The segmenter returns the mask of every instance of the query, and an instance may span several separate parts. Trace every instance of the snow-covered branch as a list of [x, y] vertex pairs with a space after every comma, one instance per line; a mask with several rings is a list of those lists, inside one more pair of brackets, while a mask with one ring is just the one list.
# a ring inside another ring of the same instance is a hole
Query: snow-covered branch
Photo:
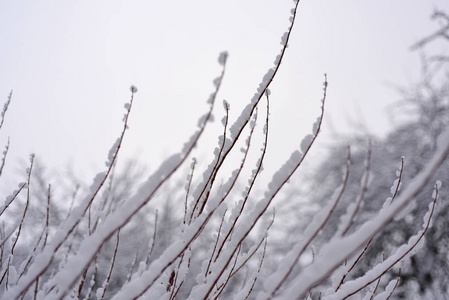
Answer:
[[[280, 52], [258, 86], [254, 95], [233, 122], [230, 113], [231, 105], [224, 99], [224, 115], [213, 154], [205, 167], [191, 156], [212, 119], [216, 100], [221, 93], [228, 55], [226, 51], [219, 55], [220, 74], [213, 82], [215, 88], [207, 101], [208, 110], [198, 121], [198, 126], [179, 152], [170, 156], [136, 189], [128, 187], [126, 196], [115, 197], [116, 162], [127, 131], [137, 87], [130, 86], [131, 100], [124, 105], [123, 129], [107, 155], [105, 170], [98, 174], [78, 205], [70, 206], [67, 219], [52, 213], [59, 204], [53, 197], [53, 185], [45, 185], [44, 202], [38, 207], [30, 205], [34, 171], [34, 155], [24, 181], [17, 189], [9, 193], [0, 207], [0, 283], [2, 299], [111, 299], [115, 300], [138, 299], [289, 299], [311, 299], [313, 288], [321, 289], [323, 299], [345, 299], [353, 295], [365, 293], [367, 287], [376, 287], [366, 294], [373, 299], [388, 299], [400, 285], [400, 276], [389, 277], [389, 283], [382, 285], [380, 280], [400, 262], [407, 259], [418, 250], [431, 226], [441, 185], [437, 183], [421, 229], [387, 254], [382, 261], [363, 274], [354, 274], [353, 270], [361, 263], [381, 232], [399, 217], [429, 183], [449, 154], [449, 128], [440, 135], [436, 152], [407, 184], [403, 172], [405, 164], [403, 156], [391, 189], [384, 189], [391, 194], [381, 209], [361, 220], [356, 219], [362, 214], [370, 186], [377, 178], [372, 176], [374, 151], [370, 145], [364, 167], [364, 175], [357, 178], [357, 193], [349, 188], [353, 153], [348, 145], [346, 161], [342, 158], [336, 186], [310, 220], [301, 230], [289, 232], [296, 239], [277, 253], [269, 246], [276, 223], [285, 221], [274, 208], [275, 198], [282, 196], [288, 184], [301, 169], [316, 143], [322, 127], [328, 95], [328, 78], [325, 74], [321, 102], [316, 99], [321, 111], [307, 136], [297, 138], [297, 147], [272, 176], [268, 184], [259, 182], [270, 147], [269, 138], [272, 134], [270, 114], [276, 93], [271, 94], [271, 83], [276, 80], [292, 34], [300, 1], [295, 0], [287, 30], [282, 36]], [[173, 183], [179, 176], [188, 159], [193, 159], [186, 181]], [[338, 212], [347, 193], [349, 198], [355, 200], [346, 210], [346, 214]], [[39, 220], [27, 223], [32, 209], [42, 210]], [[11, 100], [11, 93], [1, 113], [0, 129]], [[323, 240], [321, 235], [330, 225], [335, 230]], [[9, 147], [9, 139], [0, 169], [1, 174]], [[155, 222], [149, 221], [149, 210], [155, 211]], [[166, 199], [157, 198], [166, 191]], [[340, 225], [331, 222], [336, 216]], [[332, 276], [332, 283], [326, 282]]]

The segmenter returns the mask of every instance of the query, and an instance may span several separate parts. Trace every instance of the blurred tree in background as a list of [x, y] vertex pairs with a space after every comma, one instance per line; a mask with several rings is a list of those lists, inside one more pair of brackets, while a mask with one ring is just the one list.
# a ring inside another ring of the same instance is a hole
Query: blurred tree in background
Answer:
[[[407, 185], [416, 174], [423, 170], [427, 161], [435, 154], [439, 136], [449, 125], [449, 55], [443, 53], [429, 56], [422, 55], [422, 71], [420, 80], [416, 85], [399, 89], [402, 99], [392, 107], [390, 112], [394, 118], [400, 117], [406, 121], [393, 129], [385, 138], [363, 135], [353, 138], [349, 138], [349, 142], [340, 142], [330, 148], [329, 154], [318, 170], [309, 193], [314, 200], [322, 205], [321, 200], [328, 199], [342, 180], [341, 175], [342, 162], [346, 157], [350, 143], [350, 174], [342, 201], [329, 222], [332, 226], [326, 226], [322, 238], [327, 239], [335, 233], [339, 219], [346, 211], [346, 206], [356, 202], [365, 189], [362, 205], [357, 215], [356, 224], [361, 224], [378, 212], [387, 197], [391, 197], [390, 186], [397, 176], [396, 171], [401, 172], [401, 182]], [[400, 273], [401, 282], [393, 298], [398, 299], [449, 299], [449, 160], [446, 159], [442, 166], [434, 176], [434, 180], [441, 180], [443, 185], [434, 218], [434, 223], [426, 235], [424, 245], [409, 261], [405, 260]], [[369, 246], [364, 256], [357, 266], [353, 276], [360, 276], [391, 251], [408, 240], [420, 227], [422, 218], [428, 208], [433, 188], [429, 186], [422, 190], [417, 199], [400, 218], [388, 225], [385, 229]], [[432, 17], [441, 24], [439, 30], [413, 45], [412, 49], [422, 51], [430, 43], [441, 43], [449, 50], [449, 16], [443, 11], [436, 11]], [[392, 278], [398, 275], [398, 269], [388, 274]], [[368, 176], [367, 186], [363, 181]]]

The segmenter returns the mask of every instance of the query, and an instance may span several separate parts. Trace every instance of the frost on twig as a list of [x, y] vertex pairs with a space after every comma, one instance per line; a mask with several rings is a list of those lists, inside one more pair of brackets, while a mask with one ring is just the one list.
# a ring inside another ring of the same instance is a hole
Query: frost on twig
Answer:
[[[85, 268], [93, 259], [106, 240], [115, 232], [126, 224], [145, 204], [149, 202], [162, 185], [177, 171], [190, 154], [202, 133], [212, 113], [214, 101], [212, 101], [210, 110], [206, 117], [198, 132], [194, 134], [189, 142], [185, 144], [181, 153], [168, 158], [152, 176], [141, 187], [134, 196], [127, 200], [127, 204], [110, 214], [108, 218], [102, 222], [95, 232], [81, 243], [78, 253], [69, 258], [63, 270], [56, 274], [53, 280], [59, 288], [52, 293], [56, 297], [61, 297], [74, 285]], [[150, 272], [154, 276], [147, 286], [142, 286], [138, 289], [132, 287], [133, 280], [129, 283], [124, 285], [123, 290], [129, 286], [133, 290], [132, 294], [142, 295], [151, 285], [151, 282], [161, 276], [168, 266], [175, 261], [178, 256], [188, 247], [188, 243], [183, 248], [181, 252], [174, 257], [170, 259], [170, 264], [157, 266], [158, 271], [154, 271], [150, 265], [148, 270], [142, 274], [142, 278], [146, 272]], [[219, 84], [210, 99], [215, 100], [217, 94], [220, 86]], [[225, 67], [224, 65], [221, 77], [223, 79]], [[81, 265], [80, 260], [84, 262]]]
[[[8, 291], [5, 296], [13, 299], [17, 298], [26, 293], [26, 292], [30, 287], [47, 269], [51, 264], [54, 258], [54, 255], [77, 227], [90, 207], [93, 201], [96, 197], [111, 171], [118, 154], [127, 126], [128, 116], [132, 105], [133, 93], [132, 95], [130, 105], [124, 123], [124, 128], [120, 137], [120, 143], [116, 147], [114, 153], [109, 161], [107, 171], [99, 173], [95, 178], [93, 183], [90, 188], [90, 192], [78, 206], [72, 210], [69, 216], [61, 226], [53, 238], [36, 258], [40, 263], [31, 265], [27, 273], [21, 277], [17, 284]], [[62, 290], [62, 295], [65, 295], [70, 289], [66, 288]], [[79, 265], [83, 268], [77, 276], [81, 276], [86, 266]], [[70, 283], [71, 287], [74, 285], [76, 280]], [[90, 258], [93, 259], [94, 255]]]
[[326, 300], [343, 299], [355, 294], [372, 283], [380, 278], [384, 274], [399, 262], [404, 259], [407, 255], [411, 255], [412, 251], [416, 251], [425, 234], [431, 225], [431, 221], [434, 211], [436, 201], [438, 197], [438, 193], [441, 183], [437, 182], [434, 192], [432, 196], [433, 200], [429, 205], [429, 209], [424, 218], [423, 229], [409, 239], [408, 243], [403, 245], [397, 249], [395, 253], [389, 257], [362, 276], [359, 277], [342, 285], [340, 289], [335, 293], [328, 297], [325, 297]]
[[[0, 129], [1, 129], [3, 125], [6, 112], [10, 104], [12, 96], [12, 91], [11, 91], [8, 97], [8, 99], [4, 105], [0, 115], [1, 116], [0, 125]], [[2, 175], [3, 169], [6, 161], [6, 157], [9, 149], [10, 144], [10, 140], [8, 136], [8, 141], [3, 152], [2, 161], [0, 168], [0, 176]]]
[[387, 210], [382, 210], [379, 214], [360, 226], [356, 231], [343, 237], [334, 239], [330, 242], [322, 247], [320, 252], [315, 258], [314, 262], [308, 266], [297, 276], [293, 282], [298, 283], [288, 287], [281, 296], [275, 299], [291, 299], [298, 296], [304, 297], [310, 289], [322, 281], [347, 258], [353, 255], [356, 251], [364, 246], [370, 238], [382, 230], [400, 212], [410, 203], [428, 182], [444, 160], [449, 155], [449, 129], [442, 135], [440, 146], [437, 152], [428, 164], [425, 169], [420, 172], [396, 199]]
[[323, 208], [320, 212], [316, 214], [311, 222], [304, 231], [298, 242], [296, 242], [292, 249], [281, 261], [276, 271], [265, 279], [263, 293], [266, 295], [274, 296], [276, 292], [280, 289], [282, 285], [286, 283], [287, 279], [293, 271], [295, 267], [297, 267], [300, 259], [312, 242], [323, 228], [333, 213], [337, 205], [340, 201], [346, 188], [349, 176], [350, 168], [350, 149], [348, 146], [346, 165], [343, 174], [343, 180], [341, 186], [336, 189], [329, 202], [328, 207]]
[[[131, 197], [115, 198], [114, 190], [116, 162], [122, 145], [137, 88], [130, 85], [131, 100], [125, 104], [124, 125], [122, 132], [110, 149], [106, 161], [106, 169], [95, 177], [84, 198], [75, 205], [76, 188], [67, 218], [59, 222], [54, 230], [50, 230], [53, 213], [50, 219], [50, 203], [54, 204], [53, 186], [48, 185], [46, 202], [41, 203], [43, 214], [36, 240], [25, 245], [30, 248], [22, 263], [16, 264], [19, 243], [26, 240], [22, 230], [28, 220], [31, 174], [33, 159], [27, 172], [28, 180], [6, 198], [0, 207], [1, 221], [7, 220], [14, 206], [23, 204], [23, 192], [27, 190], [26, 201], [17, 224], [0, 227], [0, 283], [5, 291], [0, 295], [6, 299], [88, 299], [92, 298], [120, 300], [135, 299], [312, 299], [312, 290], [331, 276], [332, 286], [323, 288], [320, 299], [343, 299], [367, 291], [365, 299], [388, 299], [399, 284], [399, 276], [385, 286], [379, 282], [389, 270], [396, 270], [398, 263], [418, 250], [431, 224], [441, 184], [437, 182], [423, 227], [405, 243], [364, 274], [351, 276], [356, 265], [366, 257], [367, 250], [384, 227], [400, 215], [429, 181], [449, 153], [449, 131], [440, 138], [435, 156], [407, 186], [402, 189], [404, 159], [397, 171], [389, 196], [379, 213], [361, 225], [356, 222], [371, 181], [371, 146], [368, 151], [359, 195], [349, 195], [354, 200], [335, 235], [323, 241], [315, 241], [326, 226], [333, 226], [329, 220], [341, 204], [343, 195], [349, 193], [348, 182], [352, 155], [348, 146], [346, 163], [340, 176], [341, 185], [336, 187], [327, 204], [318, 211], [305, 229], [291, 234], [295, 239], [283, 253], [272, 253], [269, 237], [275, 214], [273, 203], [307, 158], [321, 131], [328, 89], [327, 75], [324, 79], [320, 114], [305, 137], [297, 137], [297, 150], [273, 173], [269, 182], [258, 186], [268, 150], [270, 129], [271, 97], [270, 87], [279, 70], [288, 46], [299, 3], [295, 0], [287, 30], [281, 37], [281, 51], [263, 77], [253, 96], [235, 121], [230, 116], [230, 103], [223, 99], [224, 114], [216, 148], [211, 151], [213, 156], [206, 168], [193, 157], [186, 181], [174, 184], [170, 181], [191, 156], [213, 116], [214, 105], [221, 89], [228, 57], [227, 51], [219, 54], [218, 62], [222, 67], [221, 73], [213, 82], [214, 90], [207, 100], [208, 110], [197, 122], [198, 127], [179, 152], [165, 159]], [[158, 218], [158, 197], [170, 183], [169, 199], [182, 195], [179, 202], [171, 201], [161, 216], [179, 217], [178, 223], [168, 225], [164, 217]], [[125, 230], [143, 243], [142, 248], [134, 248], [134, 242], [127, 246]], [[262, 222], [272, 209], [273, 217], [268, 224]], [[155, 212], [155, 221], [148, 217], [146, 207]], [[11, 94], [2, 114], [2, 119], [10, 102]], [[3, 166], [9, 146], [8, 142], [3, 158]], [[261, 107], [265, 95], [267, 108]], [[284, 222], [281, 215], [276, 222]], [[313, 258], [307, 257], [311, 251]]]
[[6, 101], [0, 114], [1, 119], [0, 122], [0, 129], [1, 129], [3, 125], [6, 112], [10, 104], [12, 96], [12, 91], [11, 91], [8, 97], [8, 100]]
[[368, 188], [371, 168], [371, 158], [372, 146], [370, 140], [369, 144], [365, 166], [365, 171], [361, 181], [362, 186], [361, 188], [361, 192], [355, 204], [348, 207], [347, 214], [342, 217], [340, 226], [344, 226], [338, 230], [342, 236], [346, 235], [354, 221], [355, 218], [361, 206]]

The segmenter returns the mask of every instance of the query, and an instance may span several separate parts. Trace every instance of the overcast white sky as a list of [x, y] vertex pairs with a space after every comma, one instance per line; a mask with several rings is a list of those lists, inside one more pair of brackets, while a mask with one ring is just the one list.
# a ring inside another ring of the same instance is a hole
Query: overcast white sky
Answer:
[[[17, 172], [19, 158], [27, 161], [30, 153], [34, 153], [47, 166], [60, 170], [71, 163], [77, 172], [92, 174], [103, 170], [109, 149], [122, 129], [123, 104], [130, 99], [129, 85], [134, 84], [139, 88], [122, 154], [128, 157], [136, 156], [151, 167], [156, 167], [161, 159], [180, 149], [196, 127], [197, 120], [207, 109], [206, 101], [213, 90], [212, 80], [221, 73], [216, 57], [224, 50], [229, 52], [227, 72], [215, 114], [218, 125], [223, 111], [220, 100], [225, 99], [231, 104], [231, 119], [236, 117], [251, 98], [266, 71], [273, 66], [274, 59], [280, 50], [280, 38], [287, 28], [290, 11], [294, 3], [290, 0], [234, 0], [146, 1], [126, 0], [88, 1], [30, 0], [24, 1], [2, 0], [0, 6], [0, 101], [5, 102], [11, 89], [15, 92], [0, 135], [0, 147], [11, 137], [11, 143], [6, 172]], [[390, 85], [406, 85], [419, 79], [419, 52], [410, 52], [409, 46], [438, 27], [429, 18], [435, 7], [449, 10], [449, 1], [381, 0], [349, 1], [302, 0], [299, 6], [299, 13], [286, 56], [278, 77], [271, 88], [271, 159], [280, 164], [298, 147], [302, 137], [309, 132], [319, 112], [324, 73], [328, 74], [329, 84], [325, 133], [330, 134], [329, 119], [337, 130], [348, 132], [354, 129], [350, 121], [363, 121], [371, 133], [384, 134], [389, 127], [386, 108], [400, 97]], [[200, 148], [199, 155], [213, 150]]]

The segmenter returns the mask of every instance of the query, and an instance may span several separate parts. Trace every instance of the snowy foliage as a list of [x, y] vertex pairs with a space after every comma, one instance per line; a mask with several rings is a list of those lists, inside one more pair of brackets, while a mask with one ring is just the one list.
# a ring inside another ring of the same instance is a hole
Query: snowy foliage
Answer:
[[[255, 93], [234, 123], [229, 126], [229, 102], [223, 101], [225, 112], [213, 159], [197, 176], [197, 160], [192, 156], [206, 128], [213, 119], [214, 109], [225, 73], [228, 54], [223, 51], [219, 56], [222, 73], [213, 81], [214, 90], [206, 103], [210, 108], [198, 121], [198, 128], [182, 146], [182, 150], [170, 156], [135, 190], [123, 185], [121, 194], [116, 188], [114, 176], [114, 169], [127, 128], [137, 87], [130, 86], [131, 100], [125, 106], [123, 130], [109, 152], [105, 170], [98, 173], [82, 198], [68, 208], [52, 198], [51, 185], [43, 185], [39, 207], [30, 203], [35, 177], [35, 157], [31, 156], [29, 168], [25, 172], [25, 182], [4, 198], [0, 213], [3, 226], [0, 230], [0, 294], [3, 299], [226, 299], [309, 299], [318, 296], [323, 299], [344, 299], [353, 295], [366, 299], [387, 299], [397, 288], [400, 275], [383, 284], [379, 283], [384, 275], [395, 270], [399, 262], [407, 259], [423, 246], [425, 233], [430, 230], [442, 183], [438, 181], [433, 188], [431, 180], [449, 154], [449, 129], [443, 128], [437, 133], [440, 138], [431, 155], [402, 187], [404, 161], [385, 190], [387, 195], [382, 206], [366, 218], [358, 218], [368, 188], [377, 182], [372, 172], [370, 155], [364, 162], [364, 172], [357, 183], [362, 192], [350, 194], [354, 201], [343, 214], [337, 214], [336, 231], [315, 243], [341, 205], [343, 192], [347, 192], [351, 156], [348, 150], [345, 168], [345, 159], [338, 162], [341, 184], [333, 189], [323, 205], [305, 229], [294, 233], [297, 239], [282, 256], [269, 251], [270, 231], [275, 220], [274, 201], [306, 159], [319, 134], [324, 116], [328, 84], [325, 75], [322, 99], [317, 99], [317, 105], [321, 105], [321, 114], [312, 126], [312, 132], [298, 142], [298, 150], [272, 174], [272, 179], [261, 191], [256, 189], [268, 146], [270, 97], [276, 95], [268, 89], [280, 68], [294, 23], [299, 1], [294, 1], [290, 26], [281, 39], [282, 48], [273, 67], [268, 69]], [[374, 266], [354, 276], [352, 271], [360, 262], [369, 245], [376, 242], [375, 238], [413, 203], [415, 198], [428, 186], [432, 188], [420, 228]], [[183, 181], [175, 178], [192, 159], [187, 179], [182, 173]], [[253, 137], [257, 130], [264, 133], [262, 143]], [[10, 94], [1, 115], [2, 121], [11, 99]], [[255, 165], [248, 158], [250, 153], [258, 155]], [[232, 172], [224, 169], [225, 162], [235, 166]], [[259, 111], [264, 111], [266, 118], [260, 122], [258, 118]], [[15, 203], [21, 214], [14, 213], [10, 207]], [[233, 155], [241, 158], [237, 163], [229, 158]], [[154, 223], [148, 216], [155, 212]], [[226, 178], [220, 184], [219, 176]]]
[[[350, 139], [351, 149], [351, 165], [349, 179], [341, 180], [340, 162], [347, 154], [347, 141], [334, 147], [319, 169], [311, 189], [316, 192], [310, 197], [312, 202], [329, 198], [344, 181], [345, 192], [341, 200], [342, 205], [337, 207], [333, 217], [329, 220], [330, 226], [324, 229], [320, 238], [324, 244], [334, 233], [334, 229], [338, 227], [342, 218], [350, 218], [349, 210], [357, 204], [355, 196], [365, 189], [361, 210], [351, 226], [356, 228], [381, 211], [389, 210], [410, 185], [414, 184], [413, 178], [428, 166], [429, 159], [436, 154], [448, 137], [446, 132], [449, 125], [449, 84], [447, 55], [433, 54], [422, 59], [422, 77], [416, 85], [400, 89], [403, 100], [398, 103], [396, 116], [406, 115], [405, 121], [384, 138], [371, 138], [372, 149], [366, 152], [367, 136]], [[412, 238], [417, 236], [423, 230], [420, 220], [424, 217], [424, 224], [429, 224], [424, 237], [404, 258], [400, 268], [392, 268], [389, 273], [383, 275], [384, 280], [400, 281], [391, 299], [446, 299], [449, 292], [448, 271], [449, 267], [448, 250], [449, 236], [447, 216], [449, 212], [447, 183], [449, 179], [449, 174], [446, 167], [448, 163], [447, 159], [441, 162], [441, 167], [436, 171], [431, 180], [435, 185], [430, 184], [424, 187], [416, 195], [416, 200], [395, 216], [394, 221], [389, 224], [369, 244], [364, 251], [361, 259], [354, 267], [349, 262], [345, 269], [352, 269], [345, 280], [362, 276], [382, 261], [388, 260], [388, 256], [399, 252], [402, 246], [412, 243]], [[420, 49], [433, 40], [440, 39], [448, 45], [449, 40], [447, 36], [449, 19], [446, 13], [437, 10], [434, 15], [435, 20], [444, 21], [439, 30], [414, 45]], [[367, 173], [373, 178], [366, 188], [359, 178], [364, 178]], [[435, 208], [429, 206], [436, 197], [438, 198]], [[323, 187], [323, 181], [330, 184]], [[368, 169], [366, 161], [371, 161]], [[385, 196], [386, 202], [380, 201]]]

